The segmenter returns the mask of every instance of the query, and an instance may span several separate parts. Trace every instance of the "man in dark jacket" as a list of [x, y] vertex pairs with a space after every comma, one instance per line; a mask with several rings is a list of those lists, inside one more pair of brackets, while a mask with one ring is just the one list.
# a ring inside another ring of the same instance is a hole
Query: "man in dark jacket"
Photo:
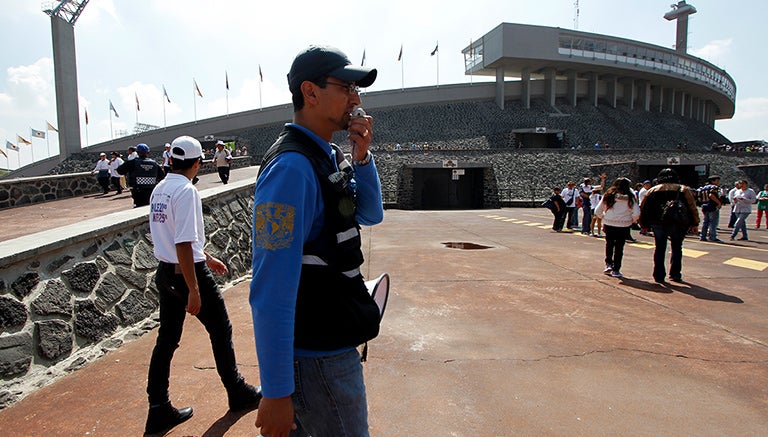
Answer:
[[149, 151], [149, 147], [145, 144], [138, 144], [136, 151], [139, 156], [135, 159], [126, 161], [117, 168], [117, 172], [122, 175], [127, 174], [128, 184], [131, 188], [131, 194], [134, 201], [134, 208], [142, 206], [149, 205], [150, 196], [157, 183], [165, 177], [159, 164], [148, 157]]
[[[680, 184], [678, 175], [673, 169], [667, 168], [661, 171], [657, 178], [658, 184], [649, 189], [641, 205], [640, 223], [642, 228], [653, 229], [655, 243], [653, 277], [657, 283], [664, 283], [666, 275], [665, 264], [665, 257], [668, 238], [671, 245], [671, 256], [669, 278], [675, 282], [682, 282], [682, 243], [687, 232], [697, 233], [699, 217], [694, 198], [687, 186]], [[688, 223], [662, 223], [662, 213], [666, 203], [677, 199], [684, 201], [688, 208]]]

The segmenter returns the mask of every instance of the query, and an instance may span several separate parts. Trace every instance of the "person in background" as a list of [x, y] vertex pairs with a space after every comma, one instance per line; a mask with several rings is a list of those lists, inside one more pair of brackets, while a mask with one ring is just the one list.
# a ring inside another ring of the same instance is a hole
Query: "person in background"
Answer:
[[591, 235], [591, 231], [589, 227], [591, 223], [592, 213], [591, 215], [592, 207], [589, 198], [595, 188], [603, 189], [607, 175], [604, 172], [601, 176], [601, 184], [597, 187], [592, 186], [592, 179], [588, 177], [584, 178], [583, 182], [579, 187], [579, 192], [582, 202], [582, 214], [583, 212], [581, 232], [582, 234]]
[[739, 188], [732, 196], [733, 206], [733, 212], [737, 218], [734, 224], [734, 228], [730, 239], [734, 240], [738, 233], [741, 232], [743, 236], [738, 240], [748, 240], [746, 221], [752, 210], [752, 204], [756, 202], [757, 197], [754, 191], [748, 186], [748, 182], [742, 179], [739, 183]]
[[102, 152], [99, 159], [96, 164], [92, 172], [93, 174], [97, 174], [97, 180], [103, 190], [103, 194], [107, 194], [109, 191], [110, 176], [109, 173], [109, 162], [107, 159], [106, 154]]
[[555, 187], [549, 199], [553, 202], [554, 206], [551, 210], [554, 216], [553, 226], [552, 229], [557, 232], [561, 232], [563, 228], [565, 223], [566, 217], [568, 213], [565, 201], [560, 194], [561, 190], [559, 187]]
[[261, 398], [260, 389], [246, 383], [238, 370], [232, 339], [232, 327], [221, 292], [212, 274], [223, 275], [228, 273], [227, 265], [204, 250], [206, 241], [200, 193], [190, 182], [201, 166], [202, 147], [195, 138], [182, 136], [172, 141], [172, 173], [156, 186], [151, 194], [149, 218], [150, 231], [154, 245], [154, 254], [158, 261], [155, 283], [159, 292], [160, 326], [148, 368], [147, 389], [149, 408], [144, 432], [152, 434], [164, 432], [189, 419], [194, 414], [191, 407], [177, 409], [171, 405], [169, 393], [169, 379], [174, 351], [178, 348], [184, 325], [186, 313], [196, 316], [208, 332], [217, 372], [227, 392], [229, 409], [234, 412], [257, 408]]
[[731, 206], [731, 211], [729, 216], [729, 220], [728, 227], [730, 229], [734, 228], [737, 217], [734, 211], [734, 201], [733, 197], [741, 188], [741, 182], [742, 181], [738, 180], [734, 182], [734, 187], [728, 191], [727, 196], [728, 202]]
[[231, 153], [223, 141], [219, 140], [216, 144], [216, 151], [213, 156], [213, 160], [220, 178], [223, 184], [227, 184], [229, 179], [230, 171], [230, 164], [233, 159]]
[[567, 222], [566, 226], [568, 230], [578, 226], [578, 213], [577, 200], [579, 197], [578, 189], [573, 181], [567, 181], [567, 187], [561, 191], [561, 196], [565, 203], [567, 211]]
[[149, 158], [149, 147], [143, 143], [137, 145], [136, 150], [138, 157], [132, 160], [128, 160], [117, 168], [118, 173], [127, 175], [130, 182], [131, 190], [131, 194], [134, 201], [134, 208], [149, 205], [150, 197], [152, 191], [158, 182], [163, 179], [164, 175], [160, 166], [154, 160]]
[[707, 200], [702, 203], [701, 207], [703, 218], [703, 223], [701, 227], [700, 241], [723, 242], [717, 238], [717, 227], [719, 223], [719, 213], [722, 206], [721, 193], [719, 185], [721, 178], [717, 175], [710, 175], [708, 178], [708, 184], [699, 189]]
[[589, 230], [590, 234], [596, 237], [602, 237], [602, 219], [596, 216], [594, 212], [597, 206], [603, 198], [601, 189], [595, 188], [590, 196], [591, 212], [592, 218], [590, 222], [590, 226]]
[[165, 176], [171, 171], [171, 159], [172, 161], [171, 152], [171, 147], [170, 143], [165, 143], [164, 148], [163, 155], [162, 153], [163, 161], [162, 168]]
[[762, 217], [765, 213], [766, 219], [766, 226], [768, 229], [768, 184], [766, 184], [763, 189], [757, 195], [757, 210], [756, 229], [759, 229]]
[[[680, 184], [677, 172], [670, 168], [662, 169], [657, 178], [658, 184], [649, 189], [641, 208], [640, 223], [642, 228], [652, 229], [655, 243], [653, 258], [654, 264], [652, 275], [656, 283], [664, 283], [666, 278], [665, 260], [668, 240], [671, 247], [671, 259], [669, 273], [670, 279], [675, 282], [682, 282], [682, 248], [685, 235], [689, 232], [696, 233], [699, 222], [699, 217], [695, 202], [690, 190], [685, 186]], [[667, 202], [678, 198], [684, 201], [688, 208], [688, 224], [666, 224], [662, 222], [662, 214], [664, 206]]]
[[110, 179], [112, 184], [115, 188], [118, 195], [122, 193], [123, 189], [122, 180], [122, 175], [117, 172], [118, 167], [122, 165], [124, 162], [119, 153], [115, 152], [111, 152], [111, 158], [109, 162], [109, 169]]
[[617, 178], [595, 209], [595, 216], [602, 218], [605, 230], [605, 265], [604, 274], [617, 278], [623, 278], [621, 271], [625, 243], [628, 238], [631, 225], [639, 220], [640, 214], [640, 209], [636, 198], [632, 190], [630, 181], [626, 178]]
[[[650, 189], [653, 183], [649, 180], [645, 180], [642, 184], [641, 188], [639, 189], [637, 194], [638, 200], [638, 204], [641, 205], [647, 193], [648, 189]], [[639, 233], [646, 236], [649, 235], [648, 230], [641, 228]]]

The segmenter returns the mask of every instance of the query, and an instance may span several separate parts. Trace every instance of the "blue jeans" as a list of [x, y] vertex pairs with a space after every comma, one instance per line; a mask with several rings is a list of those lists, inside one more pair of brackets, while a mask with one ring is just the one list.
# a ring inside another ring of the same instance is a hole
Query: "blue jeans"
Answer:
[[574, 227], [578, 227], [578, 208], [574, 207], [567, 207], [567, 225], [566, 225], [568, 229], [572, 229]]
[[667, 239], [669, 239], [671, 247], [671, 257], [669, 273], [669, 277], [680, 279], [682, 267], [682, 246], [687, 230], [679, 230], [672, 228], [668, 228], [658, 225], [652, 226], [655, 242], [653, 274], [654, 279], [658, 282], [662, 282], [666, 278], [665, 260], [667, 248]]
[[591, 207], [586, 201], [582, 207], [583, 213], [582, 225], [581, 230], [582, 233], [592, 233], [592, 229], [590, 229], [591, 224], [592, 212]]
[[703, 223], [701, 228], [700, 239], [706, 239], [708, 238], [710, 242], [711, 241], [717, 240], [717, 227], [719, 223], [719, 209], [715, 209], [714, 211], [706, 211], [702, 210], [703, 219]]
[[747, 229], [746, 222], [747, 218], [750, 214], [750, 212], [741, 212], [735, 213], [736, 217], [736, 220], [734, 224], [734, 228], [730, 238], [735, 238], [739, 231], [741, 231], [743, 239], [747, 239]]
[[329, 437], [369, 437], [367, 404], [362, 365], [358, 351], [353, 349], [336, 355], [321, 357], [296, 357], [294, 363], [295, 391], [292, 396], [296, 417], [297, 429], [291, 432], [290, 437]]

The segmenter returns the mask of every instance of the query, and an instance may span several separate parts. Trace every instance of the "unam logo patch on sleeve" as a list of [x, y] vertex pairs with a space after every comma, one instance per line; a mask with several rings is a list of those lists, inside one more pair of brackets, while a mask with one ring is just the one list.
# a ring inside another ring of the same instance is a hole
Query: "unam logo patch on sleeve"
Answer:
[[276, 203], [267, 203], [257, 205], [255, 210], [254, 225], [254, 245], [265, 249], [272, 250], [282, 249], [290, 247], [293, 240], [293, 234], [295, 222], [295, 208], [289, 205]]

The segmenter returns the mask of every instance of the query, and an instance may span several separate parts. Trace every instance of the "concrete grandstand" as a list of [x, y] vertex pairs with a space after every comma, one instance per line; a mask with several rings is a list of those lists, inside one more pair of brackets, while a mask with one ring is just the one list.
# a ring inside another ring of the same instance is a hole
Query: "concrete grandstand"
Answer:
[[[731, 161], [712, 155], [712, 146], [731, 143], [714, 129], [715, 120], [731, 118], [735, 111], [736, 83], [727, 73], [708, 62], [682, 52], [627, 39], [550, 27], [502, 23], [464, 49], [466, 74], [493, 76], [497, 81], [402, 89], [365, 93], [362, 104], [375, 119], [375, 149], [384, 185], [395, 205], [407, 208], [429, 207], [495, 207], [499, 199], [534, 198], [546, 193], [547, 187], [594, 174], [592, 166], [620, 162], [635, 162], [628, 169], [630, 176], [647, 178], [660, 162], [674, 162], [687, 175], [686, 182], [696, 186], [711, 170], [732, 177], [747, 177]], [[246, 111], [132, 135], [92, 146], [60, 163], [56, 159], [19, 169], [13, 177], [89, 170], [99, 152], [122, 151], [143, 141], [159, 154], [163, 144], [184, 133], [201, 138], [233, 138], [239, 146], [246, 145], [255, 164], [293, 114], [290, 104]], [[483, 201], [457, 200], [457, 192], [440, 194], [455, 200], [422, 199], [414, 192], [440, 183], [429, 180], [443, 177], [452, 184], [469, 184], [469, 188], [457, 188], [466, 200], [482, 194]], [[546, 178], [540, 178], [538, 158], [548, 153], [562, 165]], [[510, 156], [535, 174], [521, 180], [506, 171]], [[474, 169], [454, 179], [456, 168], [443, 168], [444, 162], [457, 160], [457, 152], [472, 151], [470, 161], [464, 153], [459, 165]], [[762, 165], [767, 162], [765, 153], [740, 158], [738, 164]], [[334, 139], [342, 145], [346, 142], [342, 132]], [[594, 154], [594, 149], [611, 149], [611, 153]], [[534, 148], [538, 154], [514, 152]]]

